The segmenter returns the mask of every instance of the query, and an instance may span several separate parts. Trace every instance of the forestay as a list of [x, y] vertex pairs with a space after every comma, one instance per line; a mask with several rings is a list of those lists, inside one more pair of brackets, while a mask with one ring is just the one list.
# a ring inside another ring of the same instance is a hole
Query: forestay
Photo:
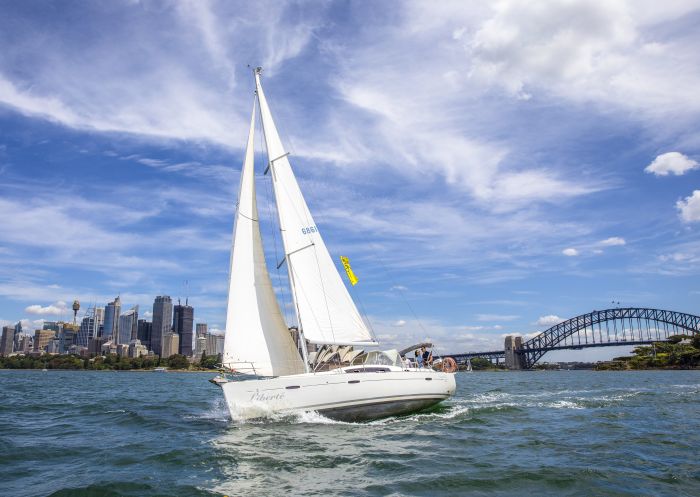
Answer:
[[241, 372], [263, 376], [275, 376], [304, 373], [303, 362], [286, 326], [275, 295], [267, 269], [259, 226], [254, 177], [254, 137], [255, 111], [254, 107], [240, 183], [238, 204], [236, 214], [230, 265], [225, 343], [222, 363], [227, 367]]
[[280, 225], [290, 280], [300, 322], [305, 338], [314, 343], [371, 345], [376, 343], [351, 298], [333, 262], [303, 197], [276, 128], [260, 83], [259, 73], [256, 71], [256, 85], [269, 161], [269, 172], [272, 177]]

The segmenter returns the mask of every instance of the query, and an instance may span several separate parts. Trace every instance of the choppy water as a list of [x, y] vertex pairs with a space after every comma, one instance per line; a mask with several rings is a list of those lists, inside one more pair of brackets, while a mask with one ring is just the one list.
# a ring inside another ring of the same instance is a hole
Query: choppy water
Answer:
[[508, 496], [535, 495], [580, 496], [700, 496], [700, 371], [622, 372], [475, 373], [458, 375], [458, 395], [433, 412], [363, 424], [343, 424], [310, 414], [246, 424], [230, 423], [220, 390], [207, 382], [208, 374], [23, 371], [0, 371], [0, 496], [116, 496], [363, 495]]

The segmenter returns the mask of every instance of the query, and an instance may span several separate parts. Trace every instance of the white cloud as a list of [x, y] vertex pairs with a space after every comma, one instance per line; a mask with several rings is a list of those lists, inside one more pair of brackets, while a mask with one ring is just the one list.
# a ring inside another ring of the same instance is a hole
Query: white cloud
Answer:
[[471, 58], [471, 77], [483, 83], [502, 87], [515, 98], [526, 98], [532, 95], [554, 96], [580, 102], [592, 102], [640, 110], [644, 115], [658, 119], [667, 116], [690, 115], [700, 109], [700, 101], [695, 90], [700, 83], [700, 70], [691, 61], [696, 57], [693, 44], [680, 36], [676, 39], [654, 33], [653, 26], [678, 19], [698, 8], [695, 2], [677, 2], [671, 6], [650, 2], [624, 1], [614, 2], [579, 0], [557, 1], [535, 4], [506, 0], [492, 4], [492, 12], [479, 22], [472, 37], [462, 37], [463, 46]]
[[605, 246], [621, 246], [626, 245], [626, 242], [624, 238], [618, 237], [611, 237], [606, 239], [599, 242], [598, 245]]
[[577, 249], [573, 248], [567, 248], [563, 250], [562, 249], [562, 254], [570, 257], [577, 256], [579, 255], [579, 251]]
[[398, 320], [393, 323], [393, 326], [398, 327], [402, 327], [406, 325], [406, 321], [404, 320]]
[[679, 176], [691, 170], [700, 168], [700, 164], [696, 161], [691, 159], [684, 155], [678, 152], [670, 152], [659, 155], [655, 158], [653, 162], [648, 165], [644, 170], [645, 172], [654, 174], [658, 176], [665, 176], [671, 174]]
[[515, 315], [511, 315], [489, 314], [477, 314], [476, 319], [478, 321], [512, 321], [518, 319], [519, 316]]
[[43, 307], [38, 304], [31, 305], [25, 308], [25, 312], [29, 314], [40, 315], [60, 315], [66, 313], [68, 310], [66, 303], [62, 301], [58, 301], [53, 304]]
[[546, 315], [538, 318], [538, 319], [534, 324], [538, 326], [546, 326], [548, 327], [553, 326], [565, 320], [555, 315]]
[[687, 223], [700, 221], [700, 190], [695, 190], [692, 195], [676, 202], [676, 206], [679, 211], [682, 220]]

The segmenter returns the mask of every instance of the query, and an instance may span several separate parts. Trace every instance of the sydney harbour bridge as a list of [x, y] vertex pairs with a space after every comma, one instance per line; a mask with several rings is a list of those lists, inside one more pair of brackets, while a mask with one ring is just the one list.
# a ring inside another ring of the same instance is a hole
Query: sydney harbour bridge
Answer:
[[561, 322], [525, 341], [519, 336], [506, 336], [503, 350], [454, 354], [447, 354], [458, 362], [464, 363], [469, 359], [479, 357], [498, 362], [502, 360], [509, 369], [531, 369], [547, 352], [561, 350], [576, 350], [595, 347], [628, 346], [641, 345], [666, 341], [673, 335], [692, 335], [700, 333], [700, 316], [679, 312], [658, 309], [629, 307], [593, 311]]

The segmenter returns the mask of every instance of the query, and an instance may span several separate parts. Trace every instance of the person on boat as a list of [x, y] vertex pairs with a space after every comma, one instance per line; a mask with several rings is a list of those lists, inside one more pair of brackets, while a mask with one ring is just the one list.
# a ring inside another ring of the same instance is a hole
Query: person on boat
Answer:
[[407, 369], [411, 367], [411, 363], [410, 359], [408, 355], [405, 355], [403, 358], [403, 363], [405, 368]]
[[432, 356], [432, 352], [431, 350], [427, 350], [425, 346], [423, 346], [422, 348], [421, 346], [422, 356], [422, 360], [423, 364], [427, 367], [431, 367], [433, 359]]
[[422, 368], [423, 358], [421, 354], [420, 356], [419, 350], [416, 350], [415, 353], [415, 359], [416, 367], [420, 368], [421, 366]]

